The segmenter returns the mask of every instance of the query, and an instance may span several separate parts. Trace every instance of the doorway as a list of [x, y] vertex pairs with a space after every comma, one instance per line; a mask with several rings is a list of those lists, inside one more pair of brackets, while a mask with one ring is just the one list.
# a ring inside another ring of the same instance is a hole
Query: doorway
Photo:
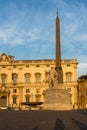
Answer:
[[2, 96], [0, 99], [0, 106], [3, 107], [7, 106], [7, 97], [6, 96]]

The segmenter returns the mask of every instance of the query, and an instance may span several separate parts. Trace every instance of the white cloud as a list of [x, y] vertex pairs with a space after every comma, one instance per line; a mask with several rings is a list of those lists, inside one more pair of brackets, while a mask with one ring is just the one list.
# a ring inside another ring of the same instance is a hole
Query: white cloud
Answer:
[[[64, 55], [68, 58], [72, 56], [73, 54], [73, 57], [78, 58], [77, 60], [79, 60], [81, 62], [85, 62], [87, 58], [87, 50], [86, 52], [87, 48], [87, 25], [86, 27], [87, 20], [87, 6], [83, 3], [85, 2], [78, 2], [74, 3], [74, 1], [71, 6], [68, 1], [66, 4], [66, 0], [62, 0], [61, 5], [60, 11], [61, 13], [60, 17], [61, 27], [61, 39], [62, 43], [61, 43], [63, 48], [62, 48], [65, 52], [62, 54], [64, 58]], [[66, 51], [66, 55], [65, 53]]]
[[24, 44], [28, 42], [30, 42], [32, 45], [32, 42], [36, 42], [36, 40], [38, 40], [52, 42], [52, 38], [50, 38], [50, 33], [48, 32], [44, 29], [36, 27], [37, 28], [31, 29], [31, 28], [28, 30], [17, 29], [17, 26], [19, 25], [12, 26], [14, 25], [11, 26], [4, 29], [2, 28], [0, 31], [0, 38], [1, 44], [3, 41], [3, 44], [15, 45]]
[[21, 43], [22, 45], [23, 41], [23, 37], [21, 37], [21, 32], [18, 31], [14, 26], [10, 26], [10, 27], [3, 29], [0, 30], [0, 38], [1, 44], [3, 41], [3, 44], [11, 44], [9, 45], [20, 44]]
[[[8, 45], [10, 46], [15, 45], [24, 45], [30, 49], [33, 48], [42, 47], [43, 49], [43, 56], [45, 53], [45, 51], [49, 51], [46, 49], [51, 49], [51, 51], [54, 51], [55, 45], [55, 24], [56, 10], [57, 6], [59, 9], [59, 13], [61, 28], [61, 38], [62, 50], [64, 50], [62, 53], [63, 57], [70, 58], [73, 56], [74, 58], [78, 58], [79, 61], [82, 62], [86, 61], [86, 57], [87, 53], [85, 50], [85, 54], [83, 53], [85, 49], [86, 51], [87, 45], [86, 47], [87, 41], [87, 25], [86, 27], [87, 21], [87, 8], [84, 4], [77, 2], [75, 2], [71, 6], [70, 3], [65, 0], [49, 0], [45, 2], [52, 1], [47, 9], [47, 5], [43, 5], [42, 7], [42, 5], [36, 9], [36, 5], [33, 6], [33, 3], [31, 7], [25, 3], [26, 4], [21, 6], [23, 7], [21, 9], [17, 7], [14, 4], [10, 6], [10, 10], [8, 6], [6, 21], [5, 19], [3, 23], [2, 24], [0, 20], [0, 27], [1, 25], [0, 32], [0, 44]], [[45, 7], [46, 6], [46, 10], [42, 10], [43, 6]], [[13, 5], [13, 12], [11, 12], [12, 8]]]
[[[80, 34], [75, 36], [75, 40], [80, 42], [84, 42], [82, 43], [86, 42], [87, 42], [87, 33], [83, 33], [85, 34]], [[86, 43], [86, 44], [87, 44], [87, 43]]]

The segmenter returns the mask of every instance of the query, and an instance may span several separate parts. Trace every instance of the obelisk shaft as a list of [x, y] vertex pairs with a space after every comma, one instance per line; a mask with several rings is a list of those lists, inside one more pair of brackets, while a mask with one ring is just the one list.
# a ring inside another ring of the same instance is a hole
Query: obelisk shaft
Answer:
[[58, 12], [57, 11], [56, 24], [56, 70], [58, 74], [58, 83], [63, 83], [63, 72], [61, 64], [61, 53], [60, 40], [60, 21], [58, 16]]
[[59, 67], [57, 68], [61, 67], [61, 55], [60, 42], [60, 21], [58, 17], [58, 16], [57, 14], [56, 21], [56, 67]]

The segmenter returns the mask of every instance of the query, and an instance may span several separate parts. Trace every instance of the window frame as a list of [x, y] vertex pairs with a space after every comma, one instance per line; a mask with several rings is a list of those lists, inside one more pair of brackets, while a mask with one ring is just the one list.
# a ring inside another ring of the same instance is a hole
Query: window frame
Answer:
[[29, 73], [25, 73], [25, 83], [30, 83], [31, 78], [31, 74]]
[[35, 76], [35, 81], [36, 83], [40, 83], [41, 81], [41, 73], [36, 73]]
[[13, 96], [13, 104], [17, 104], [17, 96]]
[[1, 73], [1, 76], [2, 84], [6, 84], [6, 81], [7, 75], [3, 73], [2, 75]]
[[72, 83], [72, 73], [71, 72], [67, 72], [66, 75], [66, 82], [70, 83], [71, 81]]
[[12, 78], [13, 84], [16, 84], [17, 83], [18, 75], [19, 74], [13, 73], [12, 74]]

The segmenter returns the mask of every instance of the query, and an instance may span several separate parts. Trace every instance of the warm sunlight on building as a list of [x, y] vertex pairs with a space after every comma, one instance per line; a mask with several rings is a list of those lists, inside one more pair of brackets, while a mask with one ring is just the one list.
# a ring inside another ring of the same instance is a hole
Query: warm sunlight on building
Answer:
[[[26, 106], [22, 105], [21, 105], [24, 101], [25, 103], [32, 102], [44, 102], [44, 96], [43, 94], [44, 90], [48, 89], [48, 85], [45, 81], [45, 71], [49, 70], [53, 67], [55, 67], [55, 60], [14, 60], [14, 57], [9, 55], [6, 55], [5, 53], [0, 56], [0, 107], [4, 107], [8, 106], [12, 108], [20, 108], [25, 109], [24, 107]], [[63, 83], [65, 88], [68, 89], [69, 93], [71, 93], [72, 97], [71, 98], [72, 107], [77, 107], [77, 64], [78, 64], [77, 60], [73, 59], [69, 59], [71, 60], [62, 60], [63, 76], [64, 83]]]
[[85, 75], [83, 75], [78, 78], [78, 108], [81, 109], [86, 109], [87, 107], [87, 74]]

